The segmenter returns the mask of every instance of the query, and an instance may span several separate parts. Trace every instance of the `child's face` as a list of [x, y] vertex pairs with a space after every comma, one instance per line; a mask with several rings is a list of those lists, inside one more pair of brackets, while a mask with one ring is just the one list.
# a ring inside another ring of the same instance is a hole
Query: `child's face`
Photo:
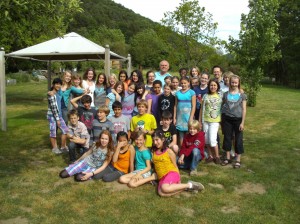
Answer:
[[118, 85], [116, 89], [116, 92], [120, 94], [123, 90], [123, 89], [122, 85]]
[[181, 83], [182, 90], [187, 90], [189, 87], [189, 82], [186, 80], [182, 80]]
[[120, 117], [122, 113], [122, 109], [120, 108], [115, 108], [113, 109], [115, 116], [116, 117]]
[[116, 84], [116, 81], [114, 77], [111, 77], [109, 80], [110, 85], [113, 86]]
[[132, 79], [134, 82], [138, 82], [138, 77], [137, 73], [134, 72], [132, 75]]
[[77, 125], [78, 121], [79, 121], [79, 117], [75, 114], [74, 115], [70, 115], [69, 122], [70, 120], [70, 122], [73, 126]]
[[71, 74], [67, 72], [66, 72], [64, 76], [64, 80], [67, 84], [68, 83], [71, 81]]
[[141, 95], [143, 92], [143, 88], [138, 88], [137, 91], [137, 93]]
[[88, 71], [87, 78], [87, 79], [91, 81], [93, 79], [94, 75], [93, 71]]
[[56, 89], [54, 90], [59, 91], [61, 88], [61, 84], [59, 83], [55, 83], [53, 87], [53, 89]]
[[101, 84], [105, 83], [104, 82], [104, 78], [101, 74], [98, 79], [98, 82]]
[[120, 74], [119, 78], [121, 82], [122, 80], [124, 82], [126, 79], [126, 75], [124, 74]]
[[155, 84], [153, 87], [154, 93], [157, 95], [161, 93], [161, 85], [159, 84]]
[[208, 75], [202, 75], [200, 80], [202, 85], [207, 85], [208, 81], [209, 77], [208, 79]]
[[210, 84], [209, 88], [212, 94], [213, 93], [217, 93], [218, 89], [218, 86], [216, 82], [212, 81]]
[[196, 128], [192, 127], [189, 128], [189, 133], [192, 135], [194, 135], [198, 133], [198, 130]]
[[195, 77], [199, 75], [199, 74], [196, 68], [193, 68], [191, 72], [193, 77]]
[[179, 81], [177, 79], [173, 79], [172, 84], [173, 88], [176, 89], [177, 89], [179, 85]]
[[172, 121], [172, 119], [167, 119], [163, 118], [162, 121], [163, 128], [164, 127], [169, 127]]
[[187, 71], [184, 69], [180, 72], [180, 76], [183, 77], [187, 75]]
[[164, 139], [162, 139], [158, 137], [154, 137], [153, 140], [154, 145], [159, 149], [161, 149], [163, 147]]
[[164, 95], [169, 96], [171, 93], [171, 88], [169, 86], [165, 86], [164, 89]]
[[171, 78], [166, 78], [165, 81], [166, 84], [171, 84]]
[[148, 81], [151, 83], [153, 83], [155, 79], [155, 74], [151, 72], [151, 73], [148, 74]]
[[127, 136], [121, 136], [118, 138], [118, 142], [121, 142], [119, 143], [124, 142], [128, 142], [127, 138], [125, 137]]
[[223, 78], [224, 82], [228, 87], [229, 84], [229, 77], [228, 76], [224, 76]]
[[106, 119], [106, 115], [104, 111], [98, 111], [97, 114], [99, 120], [101, 121]]
[[84, 102], [83, 105], [85, 109], [91, 109], [91, 103], [89, 102]]
[[128, 88], [128, 93], [130, 94], [134, 93], [135, 89], [135, 85], [130, 85]]
[[199, 82], [198, 79], [192, 79], [192, 86], [199, 86]]
[[140, 115], [145, 114], [147, 110], [147, 108], [143, 105], [139, 105], [138, 107], [138, 111]]
[[233, 88], [238, 88], [239, 83], [239, 79], [235, 78], [232, 78], [231, 81], [230, 86]]
[[145, 142], [144, 136], [142, 135], [139, 136], [139, 137], [135, 139], [135, 143], [138, 148], [140, 148], [144, 146]]
[[105, 134], [102, 134], [100, 137], [100, 142], [102, 147], [106, 147], [108, 145], [109, 141], [109, 136]]
[[82, 81], [78, 78], [73, 80], [74, 84], [74, 86], [79, 86], [81, 82]]

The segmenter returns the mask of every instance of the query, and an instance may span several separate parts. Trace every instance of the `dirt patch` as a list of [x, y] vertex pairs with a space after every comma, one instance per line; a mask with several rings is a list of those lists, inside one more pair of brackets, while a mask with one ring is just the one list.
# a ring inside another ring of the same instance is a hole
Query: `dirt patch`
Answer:
[[113, 192], [116, 192], [129, 190], [131, 189], [125, 184], [121, 184], [116, 181], [112, 182], [105, 183], [105, 187], [109, 189]]
[[299, 185], [296, 189], [297, 192], [300, 193], [300, 187]]
[[25, 218], [19, 217], [14, 218], [5, 220], [0, 220], [0, 224], [27, 224], [28, 222], [29, 221]]
[[293, 150], [298, 151], [300, 151], [300, 148], [293, 148]]
[[269, 130], [273, 128], [273, 126], [277, 124], [277, 122], [275, 121], [270, 121], [263, 124], [265, 125], [261, 128], [264, 130]]
[[186, 216], [190, 217], [194, 217], [194, 213], [195, 213], [194, 209], [184, 208], [185, 207], [180, 207], [178, 208], [182, 211], [180, 213], [185, 215]]
[[265, 187], [261, 184], [256, 184], [248, 182], [244, 183], [239, 187], [236, 187], [235, 190], [236, 193], [239, 194], [248, 194], [246, 193], [255, 194], [262, 194], [266, 193]]
[[220, 189], [224, 189], [224, 186], [221, 184], [217, 184], [209, 183], [208, 185], [214, 188]]
[[20, 207], [21, 210], [26, 212], [31, 213], [32, 212], [32, 208], [28, 207]]
[[235, 206], [225, 206], [221, 208], [221, 211], [226, 214], [233, 213], [239, 213], [240, 212], [239, 207]]

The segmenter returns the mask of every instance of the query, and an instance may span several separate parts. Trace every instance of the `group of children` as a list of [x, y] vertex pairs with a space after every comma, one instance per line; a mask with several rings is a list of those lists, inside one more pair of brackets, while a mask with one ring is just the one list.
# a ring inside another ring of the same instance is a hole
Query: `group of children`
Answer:
[[[106, 84], [106, 77], [101, 73], [98, 77], [97, 86], [100, 82], [107, 97], [102, 101], [102, 105], [95, 106], [97, 99], [95, 84], [93, 99], [90, 95], [93, 88], [74, 88], [68, 92], [79, 94], [70, 100], [72, 107], [67, 114], [68, 120], [63, 119], [62, 104], [66, 107], [68, 102], [63, 102], [63, 96], [62, 86], [68, 81], [65, 74], [62, 81], [58, 78], [54, 79], [51, 91], [48, 92], [48, 118], [50, 126], [50, 138], [53, 152], [57, 154], [69, 151], [70, 165], [60, 172], [60, 177], [65, 178], [73, 175], [77, 181], [85, 181], [91, 179], [101, 179], [107, 182], [116, 180], [131, 187], [136, 187], [148, 182], [159, 180], [158, 193], [162, 196], [170, 196], [185, 190], [196, 192], [203, 190], [204, 186], [200, 183], [191, 181], [185, 184], [180, 183], [179, 168], [190, 170], [191, 176], [196, 174], [199, 161], [204, 160], [225, 166], [231, 163], [231, 157], [232, 141], [237, 156], [233, 167], [240, 168], [240, 157], [243, 152], [243, 131], [246, 112], [246, 95], [240, 91], [240, 78], [233, 74], [228, 81], [228, 91], [220, 95], [220, 83], [214, 79], [208, 80], [208, 74], [203, 74], [198, 78], [182, 76], [180, 80], [177, 76], [165, 79], [166, 84], [162, 87], [162, 82], [157, 79], [148, 84], [148, 78], [152, 75], [151, 71], [147, 73], [147, 84], [141, 83], [141, 73], [136, 71], [130, 75], [132, 79], [128, 80], [126, 72], [121, 71], [119, 77], [120, 81], [115, 80], [114, 75], [109, 77], [110, 88]], [[220, 160], [218, 133], [220, 121], [224, 137], [223, 148], [226, 152], [224, 160]], [[62, 135], [61, 148], [57, 148], [56, 137], [56, 128], [61, 128]], [[89, 70], [86, 77], [93, 77]], [[67, 147], [67, 138], [69, 142]]]

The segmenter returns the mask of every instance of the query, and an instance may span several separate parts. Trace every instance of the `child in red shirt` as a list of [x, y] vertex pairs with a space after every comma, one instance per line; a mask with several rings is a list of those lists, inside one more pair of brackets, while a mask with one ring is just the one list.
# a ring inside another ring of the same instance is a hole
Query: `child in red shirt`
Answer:
[[193, 120], [188, 123], [188, 129], [189, 133], [187, 133], [184, 137], [183, 142], [181, 148], [179, 152], [179, 158], [178, 160], [179, 168], [188, 169], [190, 169], [190, 175], [196, 175], [197, 173], [197, 167], [202, 158], [205, 158], [204, 155], [205, 137], [204, 132], [200, 131], [200, 128], [199, 121], [195, 120]]

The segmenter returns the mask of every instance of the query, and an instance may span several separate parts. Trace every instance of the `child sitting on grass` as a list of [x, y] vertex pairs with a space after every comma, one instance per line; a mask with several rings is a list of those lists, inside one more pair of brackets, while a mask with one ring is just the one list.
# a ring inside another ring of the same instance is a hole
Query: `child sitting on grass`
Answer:
[[154, 143], [153, 151], [154, 149], [153, 156], [153, 161], [156, 173], [159, 180], [158, 189], [158, 194], [163, 197], [171, 196], [179, 193], [185, 190], [192, 191], [196, 192], [204, 190], [204, 186], [198, 182], [189, 181], [185, 184], [181, 183], [180, 176], [178, 168], [176, 164], [176, 157], [175, 153], [166, 146], [165, 142], [164, 133], [160, 130], [156, 130], [152, 136]]
[[193, 120], [188, 123], [188, 127], [189, 133], [187, 133], [184, 137], [183, 141], [182, 146], [179, 152], [179, 156], [180, 156], [178, 160], [179, 168], [188, 169], [190, 169], [190, 176], [196, 175], [197, 173], [197, 167], [199, 163], [204, 157], [204, 153], [205, 139], [204, 132], [200, 131], [200, 128], [199, 121], [195, 120]]
[[117, 146], [115, 147], [115, 151], [113, 155], [112, 161], [106, 168], [106, 169], [94, 176], [94, 179], [101, 179], [105, 182], [110, 182], [114, 181], [118, 179], [123, 175], [128, 173], [129, 172], [133, 172], [134, 168], [134, 165], [135, 151], [132, 145], [128, 143], [129, 138], [128, 137], [127, 133], [123, 131], [120, 131], [117, 135]]
[[151, 153], [149, 149], [145, 145], [146, 138], [146, 134], [142, 131], [139, 131], [134, 133], [135, 145], [134, 147], [135, 151], [135, 169], [132, 173], [126, 174], [120, 177], [119, 181], [120, 183], [127, 184], [129, 187], [134, 188], [144, 184], [154, 179], [151, 175]]
[[89, 145], [90, 135], [89, 135], [86, 127], [83, 123], [79, 121], [79, 116], [77, 110], [73, 109], [68, 113], [69, 124], [68, 125], [69, 130], [67, 136], [67, 137], [70, 141], [69, 146], [68, 144], [70, 161], [71, 163], [75, 161], [76, 161], [76, 149], [79, 149], [81, 155], [87, 151], [89, 147]]
[[109, 164], [112, 158], [114, 149], [113, 144], [112, 138], [110, 132], [105, 130], [100, 133], [98, 142], [95, 144], [85, 153], [76, 161], [70, 165], [60, 172], [59, 176], [62, 178], [66, 178], [74, 175], [76, 181], [84, 181], [88, 180], [92, 178], [97, 174], [103, 171]]

